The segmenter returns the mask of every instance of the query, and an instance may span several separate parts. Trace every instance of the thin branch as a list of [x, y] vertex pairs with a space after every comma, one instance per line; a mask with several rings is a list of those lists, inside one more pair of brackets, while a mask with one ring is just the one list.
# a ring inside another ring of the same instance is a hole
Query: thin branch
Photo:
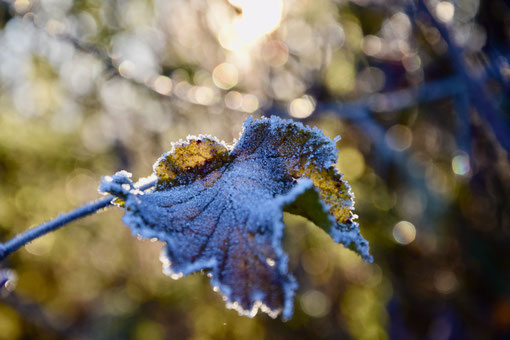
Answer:
[[[49, 221], [39, 225], [15, 236], [15, 237], [3, 244], [0, 244], [0, 260], [2, 260], [29, 242], [50, 232], [54, 231], [67, 224], [75, 220], [79, 219], [96, 212], [104, 208], [108, 207], [111, 203], [113, 196], [108, 196], [106, 197], [86, 204], [78, 208], [67, 213], [58, 215], [57, 217]], [[138, 189], [145, 190], [154, 186], [156, 182], [154, 181], [143, 185]]]

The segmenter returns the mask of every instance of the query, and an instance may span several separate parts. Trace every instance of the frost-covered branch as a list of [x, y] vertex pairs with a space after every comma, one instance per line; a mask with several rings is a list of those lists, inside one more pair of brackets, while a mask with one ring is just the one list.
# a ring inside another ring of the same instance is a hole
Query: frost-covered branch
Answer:
[[[96, 212], [104, 208], [108, 207], [111, 203], [113, 196], [108, 196], [96, 201], [88, 203], [78, 208], [67, 213], [58, 215], [56, 218], [47, 222], [43, 223], [20, 234], [5, 243], [0, 244], [0, 260], [4, 259], [9, 255], [35, 239], [55, 230], [75, 220], [79, 219]], [[151, 182], [143, 185], [138, 189], [145, 190], [154, 186], [156, 181]]]

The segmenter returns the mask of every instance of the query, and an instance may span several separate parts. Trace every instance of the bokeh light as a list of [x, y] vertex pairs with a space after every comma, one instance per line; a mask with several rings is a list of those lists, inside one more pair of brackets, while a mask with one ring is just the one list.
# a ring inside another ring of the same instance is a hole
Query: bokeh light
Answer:
[[118, 68], [119, 70], [120, 75], [126, 78], [130, 78], [133, 77], [134, 74], [136, 69], [136, 65], [132, 62], [128, 60], [125, 60], [121, 62]]
[[443, 22], [447, 23], [452, 21], [455, 12], [455, 8], [453, 4], [451, 2], [447, 1], [441, 1], [436, 4], [435, 9], [436, 14], [439, 19]]
[[330, 302], [326, 295], [317, 290], [311, 290], [304, 293], [300, 300], [301, 306], [306, 314], [317, 318], [325, 316], [329, 312], [330, 306]]
[[326, 70], [325, 82], [330, 91], [336, 94], [341, 95], [345, 95], [349, 93], [354, 90], [355, 84], [355, 80], [356, 72], [354, 66], [348, 56], [340, 53], [332, 57], [331, 62]]
[[284, 65], [288, 61], [289, 55], [289, 51], [285, 43], [281, 41], [273, 40], [269, 41], [262, 47], [261, 52], [263, 60], [268, 64], [274, 67], [280, 67]]
[[381, 52], [382, 48], [382, 43], [380, 38], [376, 36], [372, 35], [366, 35], [363, 39], [362, 50], [363, 48], [364, 53], [368, 55], [369, 56], [376, 56]]
[[357, 180], [363, 173], [365, 169], [365, 163], [364, 156], [357, 149], [350, 147], [340, 148], [337, 165], [339, 169], [345, 176], [347, 180], [352, 181]]
[[457, 175], [463, 176], [470, 172], [470, 163], [469, 156], [466, 154], [461, 154], [454, 156], [451, 163], [453, 172]]
[[302, 96], [304, 97], [294, 99], [289, 106], [289, 113], [292, 117], [300, 119], [306, 118], [310, 116], [313, 112], [315, 108], [315, 101], [312, 97], [308, 96]]
[[393, 126], [386, 132], [385, 139], [387, 146], [396, 151], [403, 151], [407, 149], [411, 146], [412, 142], [412, 132], [408, 127], [403, 125], [398, 124]]
[[243, 95], [241, 106], [241, 110], [246, 112], [251, 113], [255, 111], [259, 108], [259, 101], [257, 97], [255, 95], [251, 94], [247, 94]]
[[171, 79], [165, 76], [157, 76], [153, 83], [153, 87], [155, 91], [163, 95], [167, 95], [171, 93], [172, 87], [172, 83]]
[[416, 230], [415, 226], [411, 223], [407, 221], [399, 221], [393, 228], [393, 229], [392, 233], [395, 240], [397, 242], [403, 245], [407, 245], [411, 243], [415, 240], [416, 236]]
[[229, 89], [233, 87], [238, 83], [238, 79], [239, 75], [237, 68], [233, 65], [229, 63], [222, 63], [215, 67], [212, 74], [214, 83], [217, 86], [222, 89]]
[[434, 276], [434, 286], [440, 293], [447, 294], [452, 293], [455, 289], [457, 285], [457, 280], [455, 275], [452, 271], [446, 270], [442, 270], [437, 272]]

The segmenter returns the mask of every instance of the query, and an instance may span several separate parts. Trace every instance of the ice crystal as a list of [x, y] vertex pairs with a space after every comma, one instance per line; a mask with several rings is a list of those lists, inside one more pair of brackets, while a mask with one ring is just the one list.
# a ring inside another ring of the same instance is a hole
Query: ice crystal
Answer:
[[135, 235], [150, 239], [156, 238], [166, 243], [162, 255], [165, 273], [176, 279], [197, 271], [207, 271], [215, 290], [223, 294], [228, 307], [235, 309], [244, 315], [253, 316], [259, 309], [275, 318], [281, 311], [284, 319], [291, 318], [293, 311], [293, 298], [297, 285], [292, 275], [288, 273], [288, 259], [281, 246], [284, 226], [282, 220], [284, 211], [304, 216], [328, 232], [334, 240], [356, 251], [365, 261], [371, 261], [367, 242], [361, 237], [353, 212], [353, 196], [349, 187], [335, 167], [337, 150], [335, 144], [318, 129], [275, 117], [258, 120], [247, 119], [244, 124], [244, 130], [238, 142], [230, 146], [210, 136], [192, 137], [174, 144], [172, 150], [162, 155], [153, 167], [158, 181], [154, 189], [144, 192], [135, 189], [128, 173], [124, 171], [103, 179], [99, 190], [117, 196], [115, 203], [127, 210], [123, 219]]

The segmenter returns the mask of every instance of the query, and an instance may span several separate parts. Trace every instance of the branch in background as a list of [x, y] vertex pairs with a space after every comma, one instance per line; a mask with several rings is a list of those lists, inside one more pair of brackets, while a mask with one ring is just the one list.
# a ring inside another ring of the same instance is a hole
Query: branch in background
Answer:
[[[473, 104], [477, 110], [490, 124], [500, 142], [506, 149], [510, 151], [510, 131], [509, 124], [490, 98], [490, 95], [482, 79], [475, 79], [468, 68], [462, 55], [462, 50], [453, 40], [446, 26], [437, 21], [431, 13], [423, 0], [418, 0], [448, 45], [450, 56], [458, 71], [459, 76], [451, 76], [442, 80], [426, 83], [416, 88], [410, 88], [388, 93], [377, 93], [365, 98], [348, 102], [321, 102], [317, 104], [316, 112], [334, 112], [347, 119], [358, 119], [371, 112], [390, 112], [402, 110], [414, 106], [418, 102], [429, 102], [448, 97], [454, 97], [465, 90], [464, 85], [468, 90]], [[69, 43], [77, 50], [94, 56], [103, 62], [106, 70], [143, 88], [158, 96], [167, 99], [184, 100], [174, 95], [164, 95], [154, 90], [150, 85], [135, 79], [123, 77], [111, 56], [105, 51], [95, 45], [82, 42], [78, 38], [66, 33], [50, 34], [46, 29], [29, 17], [36, 28], [55, 38]], [[274, 105], [264, 111], [268, 114], [275, 114], [279, 116], [288, 116], [287, 110]], [[12, 4], [3, 0], [2, 2], [15, 13]]]
[[456, 119], [456, 138], [459, 149], [467, 153], [467, 154], [471, 154], [471, 141], [472, 137], [470, 119], [471, 108], [469, 96], [467, 91], [463, 91], [454, 97], [455, 103], [455, 111], [457, 112]]
[[[364, 98], [347, 102], [318, 102], [315, 110], [317, 114], [328, 112], [333, 112], [345, 119], [357, 120], [362, 119], [371, 113], [392, 112], [412, 107], [421, 102], [429, 102], [450, 97], [456, 99], [457, 108], [469, 112], [469, 101], [471, 101], [477, 110], [489, 123], [503, 146], [508, 149], [510, 148], [510, 130], [504, 116], [494, 104], [486, 87], [484, 79], [475, 79], [464, 59], [462, 48], [454, 42], [447, 27], [435, 19], [423, 0], [418, 0], [419, 4], [425, 11], [441, 34], [448, 45], [450, 56], [457, 69], [457, 75], [438, 80], [425, 83], [417, 87], [404, 89], [386, 93], [376, 93]], [[175, 96], [163, 95], [155, 90], [149, 85], [131, 78], [123, 77], [109, 54], [97, 46], [83, 42], [79, 39], [69, 34], [64, 33], [56, 34], [51, 34], [42, 26], [32, 19], [33, 26], [54, 38], [59, 39], [70, 44], [77, 50], [94, 56], [103, 62], [106, 70], [161, 97], [179, 100], [184, 100]], [[264, 111], [269, 115], [273, 114], [284, 117], [289, 117], [287, 109], [276, 104]], [[462, 127], [461, 136], [469, 136], [468, 129]], [[462, 115], [457, 122], [467, 124], [461, 121], [468, 117], [463, 111]], [[462, 149], [469, 150], [469, 142], [463, 142]], [[466, 100], [468, 91], [470, 99]], [[7, 7], [12, 8], [8, 2]], [[314, 115], [309, 118], [318, 116]]]
[[[366, 113], [367, 108], [370, 112], [385, 112], [396, 111], [408, 108], [414, 106], [416, 101], [423, 102], [428, 102], [456, 95], [463, 89], [460, 79], [454, 76], [440, 80], [427, 83], [415, 88], [409, 88], [383, 94], [374, 94], [366, 98], [361, 99], [348, 102], [319, 102], [316, 109], [317, 112], [324, 111], [332, 111], [338, 113], [344, 118], [358, 118]], [[32, 24], [39, 30], [54, 38], [59, 39], [72, 45], [76, 50], [96, 57], [105, 65], [105, 69], [120, 77], [145, 89], [158, 96], [166, 99], [170, 98], [174, 99], [183, 100], [175, 96], [164, 95], [156, 91], [150, 86], [143, 82], [140, 82], [135, 79], [123, 77], [111, 56], [96, 45], [85, 43], [79, 39], [69, 34], [64, 33], [56, 34], [50, 34], [45, 28], [32, 19]], [[275, 105], [265, 110], [269, 114], [275, 114], [281, 116], [288, 116], [288, 113], [283, 108], [279, 108]], [[15, 13], [14, 9], [7, 3], [9, 8]]]
[[96, 45], [84, 42], [70, 34], [64, 32], [62, 33], [51, 33], [42, 25], [35, 20], [36, 16], [27, 16], [26, 13], [22, 15], [17, 12], [14, 7], [14, 3], [7, 0], [0, 0], [0, 4], [9, 10], [11, 14], [15, 17], [23, 18], [24, 21], [28, 21], [33, 24], [35, 28], [51, 37], [67, 43], [73, 46], [77, 50], [83, 53], [94, 56], [100, 60], [104, 64], [105, 70], [116, 76], [120, 77], [153, 93], [160, 97], [169, 97], [156, 91], [152, 87], [145, 83], [132, 78], [127, 78], [121, 75], [114, 59], [103, 49]]
[[[48, 233], [54, 231], [67, 224], [73, 221], [89, 215], [109, 206], [113, 198], [111, 195], [94, 202], [88, 203], [70, 212], [58, 216], [52, 220], [39, 225], [20, 234], [3, 244], [0, 244], [0, 260], [4, 259], [9, 255], [31, 241]], [[139, 187], [142, 191], [150, 188], [154, 186], [156, 182], [152, 181]]]
[[[464, 91], [464, 87], [460, 78], [456, 76], [452, 76], [443, 79], [429, 82], [413, 88], [408, 88], [392, 92], [382, 93], [376, 93], [362, 99], [345, 102], [318, 102], [315, 110], [316, 114], [323, 114], [328, 112], [332, 112], [345, 119], [355, 120], [364, 118], [371, 113], [393, 112], [403, 110], [415, 106], [419, 103], [430, 102], [446, 98], [453, 97]], [[288, 115], [287, 110], [282, 107], [274, 106], [265, 111], [269, 114], [272, 114], [284, 117]], [[310, 118], [314, 118], [313, 114]]]
[[381, 112], [391, 112], [403, 110], [417, 105], [419, 103], [430, 102], [454, 96], [462, 92], [463, 87], [459, 78], [454, 76], [443, 79], [429, 82], [414, 88], [408, 88], [386, 93], [376, 93], [371, 95], [366, 98], [349, 102], [344, 102], [318, 103], [317, 108], [318, 111], [332, 111], [340, 114], [344, 117], [354, 119], [362, 117], [363, 113], [370, 112], [376, 113]]
[[[471, 102], [481, 116], [488, 122], [501, 145], [508, 151], [510, 151], [510, 122], [494, 103], [484, 81], [473, 75], [473, 72], [467, 64], [464, 57], [462, 47], [457, 44], [453, 38], [447, 26], [437, 20], [430, 10], [424, 0], [418, 0], [418, 4], [422, 11], [428, 17], [431, 22], [438, 30], [448, 46], [448, 54], [454, 67], [461, 78], [465, 83]], [[418, 16], [419, 12], [414, 15]]]
[[69, 325], [71, 324], [70, 321], [61, 316], [57, 316], [48, 312], [38, 304], [13, 292], [10, 293], [2, 297], [1, 296], [1, 301], [15, 310], [18, 314], [23, 316], [24, 319], [36, 326], [49, 331], [60, 338], [67, 338], [72, 335], [76, 336]]

